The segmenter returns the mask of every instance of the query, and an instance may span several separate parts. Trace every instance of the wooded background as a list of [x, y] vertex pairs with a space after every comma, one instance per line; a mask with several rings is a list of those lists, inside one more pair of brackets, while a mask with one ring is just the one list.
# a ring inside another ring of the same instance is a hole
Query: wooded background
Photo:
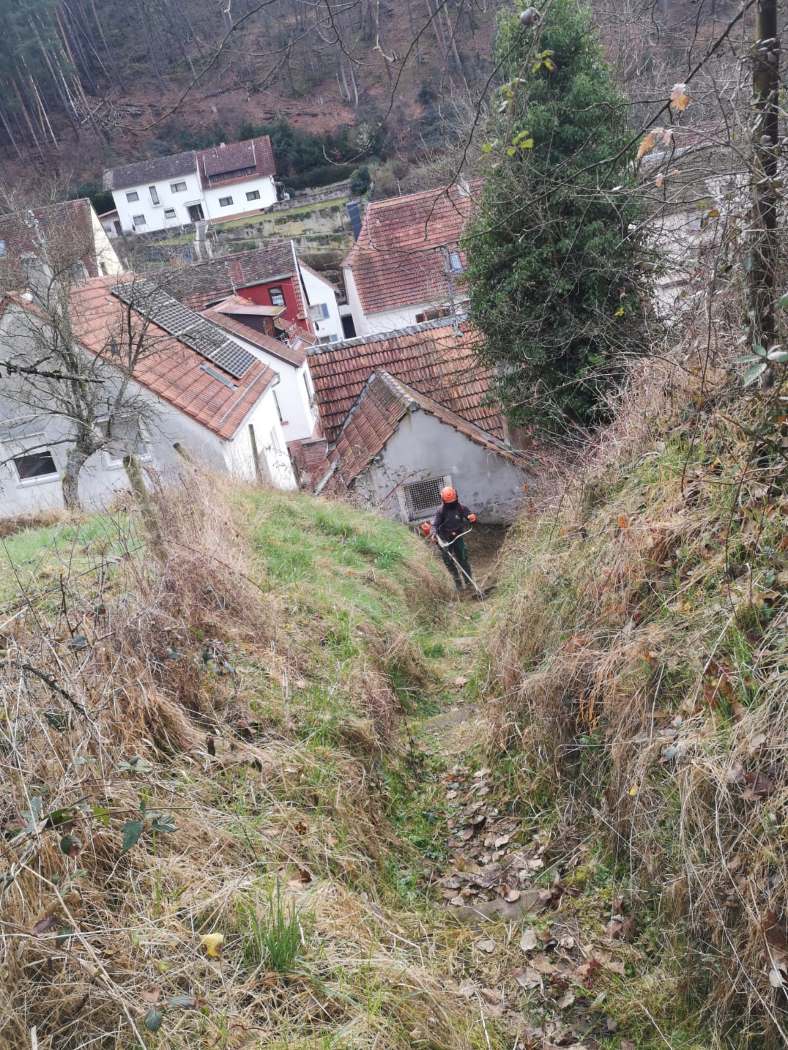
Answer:
[[[28, 0], [0, 0], [0, 159], [10, 182], [32, 170], [62, 177], [72, 188], [95, 181], [103, 167], [131, 159], [213, 144], [279, 124], [278, 161], [290, 176], [335, 163], [348, 164], [370, 156], [414, 155], [440, 147], [482, 105], [493, 70], [490, 47], [499, 10], [511, 7], [507, 0], [229, 0]], [[633, 98], [637, 120], [639, 100], [664, 94], [665, 79], [679, 76], [735, 5], [726, 0], [597, 0], [593, 8], [613, 67]], [[292, 125], [316, 136], [311, 142], [293, 142]]]

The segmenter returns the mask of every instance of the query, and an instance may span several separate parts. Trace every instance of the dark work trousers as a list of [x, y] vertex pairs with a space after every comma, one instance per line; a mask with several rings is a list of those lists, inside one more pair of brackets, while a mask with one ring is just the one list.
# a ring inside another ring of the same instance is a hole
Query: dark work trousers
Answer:
[[468, 579], [462, 573], [456, 563], [467, 573], [467, 577], [472, 577], [471, 569], [465, 542], [463, 538], [458, 538], [447, 547], [439, 547], [442, 558], [451, 575], [458, 590], [471, 585]]

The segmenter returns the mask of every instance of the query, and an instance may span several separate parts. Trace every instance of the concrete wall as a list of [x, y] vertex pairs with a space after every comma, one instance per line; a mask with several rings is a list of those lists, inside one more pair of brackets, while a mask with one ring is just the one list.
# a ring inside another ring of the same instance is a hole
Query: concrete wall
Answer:
[[303, 265], [300, 270], [307, 296], [310, 305], [324, 304], [328, 307], [329, 317], [323, 320], [311, 319], [316, 334], [319, 340], [323, 341], [327, 339], [331, 341], [341, 340], [343, 336], [341, 317], [334, 287], [326, 280], [308, 268]]
[[408, 520], [403, 512], [400, 487], [405, 484], [437, 477], [450, 476], [462, 502], [478, 514], [483, 523], [510, 522], [515, 518], [523, 496], [523, 484], [528, 480], [526, 471], [505, 458], [486, 449], [422, 410], [416, 410], [404, 417], [395, 433], [373, 463], [356, 480], [354, 489], [364, 500], [391, 517]]

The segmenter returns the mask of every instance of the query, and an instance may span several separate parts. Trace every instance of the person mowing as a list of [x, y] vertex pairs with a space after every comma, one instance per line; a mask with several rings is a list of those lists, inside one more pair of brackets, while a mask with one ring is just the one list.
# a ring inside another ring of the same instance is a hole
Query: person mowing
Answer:
[[453, 579], [457, 592], [471, 585], [472, 573], [466, 545], [462, 534], [469, 530], [467, 526], [476, 522], [477, 516], [459, 502], [456, 490], [449, 485], [441, 490], [441, 506], [437, 512], [430, 528], [430, 535], [434, 541], [438, 539], [441, 556]]

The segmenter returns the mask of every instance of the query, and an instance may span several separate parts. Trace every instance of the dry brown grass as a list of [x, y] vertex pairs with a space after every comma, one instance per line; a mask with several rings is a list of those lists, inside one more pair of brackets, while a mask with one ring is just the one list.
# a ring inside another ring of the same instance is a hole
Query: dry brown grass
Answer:
[[490, 623], [488, 684], [498, 745], [520, 759], [529, 792], [549, 799], [562, 811], [564, 832], [571, 837], [603, 829], [612, 857], [629, 869], [642, 897], [657, 911], [654, 935], [670, 949], [685, 995], [723, 1046], [780, 1046], [788, 1031], [785, 992], [774, 985], [788, 978], [786, 817], [788, 738], [785, 550], [783, 525], [787, 508], [778, 456], [754, 458], [749, 434], [759, 420], [760, 402], [740, 401], [723, 368], [705, 368], [690, 355], [679, 360], [638, 364], [616, 419], [580, 472], [564, 478], [560, 499], [522, 523], [509, 549], [505, 595]]
[[[445, 980], [445, 965], [422, 940], [418, 919], [387, 903], [385, 866], [401, 847], [387, 822], [379, 780], [380, 758], [391, 750], [399, 702], [384, 668], [393, 663], [419, 681], [420, 665], [404, 636], [368, 629], [353, 634], [355, 650], [320, 695], [337, 692], [342, 724], [323, 744], [303, 724], [311, 716], [309, 691], [326, 670], [318, 661], [331, 624], [292, 590], [266, 579], [238, 521], [244, 495], [195, 476], [186, 490], [157, 490], [153, 499], [158, 536], [154, 544], [133, 506], [119, 519], [112, 548], [97, 551], [92, 567], [12, 602], [0, 614], [3, 648], [0, 674], [0, 988], [0, 1047], [74, 1050], [155, 1045], [172, 1050], [201, 1046], [222, 1048], [319, 1046], [325, 1034], [344, 1047], [408, 1047], [416, 1036], [444, 1050], [475, 1047], [479, 1018]], [[305, 945], [291, 975], [244, 963], [241, 908], [250, 902], [265, 922], [271, 888], [278, 883], [298, 907]], [[406, 610], [424, 600], [416, 588], [432, 575], [415, 561], [406, 571], [416, 585], [386, 581]], [[208, 959], [199, 938], [216, 930], [226, 937], [223, 958]], [[163, 1006], [164, 1022], [156, 1037], [144, 1029], [146, 1013]], [[139, 841], [123, 849], [123, 835], [135, 821], [143, 824]]]

